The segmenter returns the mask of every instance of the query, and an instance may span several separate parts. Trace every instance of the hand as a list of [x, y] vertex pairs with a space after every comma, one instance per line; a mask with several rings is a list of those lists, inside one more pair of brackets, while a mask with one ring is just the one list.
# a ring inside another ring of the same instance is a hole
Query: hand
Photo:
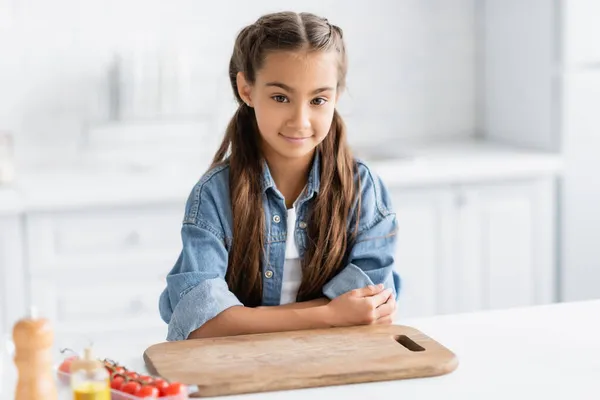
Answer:
[[332, 300], [326, 307], [328, 307], [332, 316], [332, 322], [334, 326], [346, 326], [380, 324], [391, 324], [396, 307], [395, 300], [391, 289], [383, 289], [383, 285], [374, 286], [370, 285], [367, 287], [350, 291]]

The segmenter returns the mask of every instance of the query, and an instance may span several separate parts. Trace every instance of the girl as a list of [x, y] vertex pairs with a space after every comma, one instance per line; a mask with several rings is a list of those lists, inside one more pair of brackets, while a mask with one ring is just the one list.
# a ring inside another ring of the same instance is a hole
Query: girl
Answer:
[[230, 83], [239, 106], [228, 126], [224, 138], [211, 167], [193, 188], [186, 204], [181, 233], [183, 248], [167, 279], [167, 285], [160, 297], [159, 307], [162, 319], [168, 324], [167, 340], [171, 340], [366, 324], [390, 324], [392, 320], [401, 280], [394, 270], [396, 219], [387, 189], [365, 164], [353, 158], [346, 143], [346, 128], [335, 107], [345, 83], [347, 57], [341, 29], [324, 19], [308, 13], [281, 12], [263, 16], [238, 34], [229, 66]]

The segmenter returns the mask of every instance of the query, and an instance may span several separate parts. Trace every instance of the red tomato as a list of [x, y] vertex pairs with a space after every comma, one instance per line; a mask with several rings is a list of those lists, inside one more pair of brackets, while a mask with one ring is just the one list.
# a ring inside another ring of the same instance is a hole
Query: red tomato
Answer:
[[74, 360], [78, 359], [78, 357], [76, 356], [69, 356], [62, 361], [58, 368], [59, 373], [58, 376], [59, 380], [67, 385], [70, 381], [70, 377], [71, 365]]
[[159, 394], [159, 390], [155, 387], [154, 386], [146, 385], [147, 386], [142, 386], [135, 394], [135, 396], [142, 398], [158, 398]]
[[145, 375], [141, 375], [136, 379], [142, 383], [146, 384], [150, 384], [154, 382], [154, 380], [152, 377]]
[[120, 390], [125, 393], [129, 394], [134, 395], [140, 390], [141, 386], [140, 382], [130, 381], [121, 386]]
[[121, 376], [116, 376], [112, 379], [110, 384], [112, 389], [117, 390], [121, 390], [121, 389], [125, 382], [125, 379]]
[[161, 397], [162, 396], [164, 395], [164, 391], [168, 388], [169, 384], [169, 383], [165, 381], [166, 380], [160, 378], [156, 378], [154, 381], [153, 386], [157, 388], [160, 392]]
[[79, 358], [76, 356], [71, 356], [66, 358], [65, 358], [59, 367], [59, 371], [69, 374], [70, 372], [72, 362]]
[[124, 375], [126, 371], [125, 372], [125, 368], [121, 366], [116, 366], [118, 367], [113, 367], [113, 374], [119, 374]]
[[164, 395], [167, 396], [176, 395], [185, 393], [185, 388], [181, 383], [177, 382], [173, 382], [169, 384], [169, 385], [164, 391]]
[[124, 375], [131, 379], [137, 379], [139, 378], [139, 374], [135, 373], [137, 372], [130, 371], [128, 371], [124, 373]]

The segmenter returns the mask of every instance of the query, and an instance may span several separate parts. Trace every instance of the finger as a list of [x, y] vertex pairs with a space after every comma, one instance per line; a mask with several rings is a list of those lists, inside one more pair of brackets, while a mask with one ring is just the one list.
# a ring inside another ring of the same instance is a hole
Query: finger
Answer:
[[380, 285], [369, 285], [363, 288], [357, 289], [354, 291], [355, 295], [359, 296], [360, 297], [369, 297], [377, 294], [381, 292], [384, 288], [383, 284], [378, 284]]
[[385, 303], [392, 294], [392, 290], [390, 289], [386, 289], [370, 297], [371, 304], [375, 307], [378, 307]]
[[392, 324], [393, 320], [391, 315], [389, 316], [387, 316], [380, 318], [376, 321], [375, 320], [375, 324], [380, 325], [388, 325]]
[[395, 299], [393, 295], [390, 295], [386, 302], [378, 307], [377, 309], [379, 317], [380, 318], [381, 318], [393, 315], [395, 311]]

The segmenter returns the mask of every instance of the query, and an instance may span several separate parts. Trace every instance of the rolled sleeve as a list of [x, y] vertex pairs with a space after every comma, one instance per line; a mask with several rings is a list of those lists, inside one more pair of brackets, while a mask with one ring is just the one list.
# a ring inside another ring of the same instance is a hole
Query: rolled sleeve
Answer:
[[373, 284], [373, 280], [362, 270], [357, 266], [353, 264], [348, 264], [343, 270], [324, 286], [323, 291], [324, 295], [331, 299], [332, 299], [353, 289], [367, 286]]
[[396, 298], [400, 288], [400, 278], [394, 270], [396, 235], [396, 214], [390, 214], [367, 232], [363, 232], [351, 250], [348, 262], [344, 268], [323, 287], [323, 294], [330, 299], [337, 297], [351, 290], [365, 287], [371, 285], [384, 284], [384, 288], [391, 288]]
[[222, 238], [218, 237], [218, 232], [209, 226], [185, 223], [182, 228], [183, 249], [175, 265], [166, 278], [167, 285], [160, 297], [159, 308], [162, 319], [168, 323], [167, 341], [171, 341], [187, 339], [190, 333], [200, 327], [205, 323], [232, 306], [243, 305], [229, 289], [225, 277], [228, 261], [228, 253]]
[[184, 295], [178, 303], [171, 317], [168, 328], [167, 341], [186, 340], [189, 334], [225, 310], [231, 307], [243, 305], [234, 294], [230, 292], [225, 281], [220, 278], [216, 278], [203, 281]]

